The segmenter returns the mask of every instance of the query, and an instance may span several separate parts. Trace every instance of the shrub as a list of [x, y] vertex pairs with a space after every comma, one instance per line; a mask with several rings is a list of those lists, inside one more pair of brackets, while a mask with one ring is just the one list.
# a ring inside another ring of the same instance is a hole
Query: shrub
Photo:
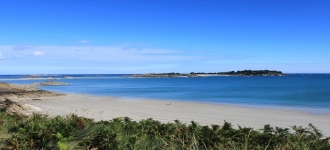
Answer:
[[91, 119], [80, 117], [74, 114], [70, 114], [66, 116], [57, 116], [52, 118], [39, 114], [34, 114], [30, 117], [26, 117], [18, 114], [10, 115], [0, 111], [0, 122], [1, 148], [14, 149], [90, 149], [94, 148], [103, 149], [286, 149], [321, 149], [330, 149], [329, 137], [324, 138], [319, 130], [310, 123], [306, 128], [299, 126], [292, 126], [292, 130], [285, 128], [272, 127], [266, 124], [262, 130], [254, 130], [254, 129], [240, 126], [236, 129], [232, 127], [231, 123], [225, 121], [222, 126], [216, 125], [206, 126], [202, 126], [193, 121], [189, 124], [184, 124], [177, 120], [172, 123], [164, 123], [151, 119], [147, 119], [139, 121], [132, 121], [129, 117], [117, 118], [107, 121], [103, 121], [95, 122]]

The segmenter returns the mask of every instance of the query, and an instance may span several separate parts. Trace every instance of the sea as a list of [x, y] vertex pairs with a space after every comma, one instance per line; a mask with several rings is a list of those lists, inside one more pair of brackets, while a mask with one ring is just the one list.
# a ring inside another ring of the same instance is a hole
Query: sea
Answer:
[[199, 77], [183, 78], [185, 77], [167, 78], [130, 78], [128, 74], [62, 74], [60, 75], [37, 75], [38, 78], [26, 79], [27, 75], [0, 75], [0, 81], [15, 84], [28, 84], [47, 81], [57, 81], [70, 83], [69, 85], [61, 86], [40, 86], [41, 89], [66, 93], [85, 94], [99, 96], [106, 96], [128, 98], [135, 98], [136, 100], [147, 99], [155, 99], [167, 101], [182, 101], [202, 103], [219, 104], [226, 104], [253, 107], [276, 108], [292, 109], [311, 112], [313, 113], [330, 114], [330, 74], [291, 74], [287, 76], [219, 76]]

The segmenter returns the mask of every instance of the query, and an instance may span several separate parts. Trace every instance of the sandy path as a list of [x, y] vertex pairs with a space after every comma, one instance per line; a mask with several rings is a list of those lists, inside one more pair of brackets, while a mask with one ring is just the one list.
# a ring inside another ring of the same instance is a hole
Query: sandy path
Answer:
[[81, 116], [89, 117], [93, 118], [97, 121], [102, 120], [109, 120], [113, 118], [127, 116], [135, 120], [150, 118], [164, 122], [172, 122], [176, 119], [180, 120], [181, 122], [188, 123], [192, 120], [202, 125], [213, 124], [217, 124], [222, 125], [225, 120], [232, 123], [237, 128], [237, 124], [248, 127], [253, 127], [256, 129], [263, 128], [263, 125], [268, 124], [280, 127], [289, 127], [293, 125], [308, 127], [306, 126], [311, 123], [320, 129], [325, 135], [330, 136], [330, 115], [324, 114], [316, 114], [299, 111], [285, 109], [265, 108], [257, 108], [237, 106], [227, 105], [208, 104], [187, 102], [179, 102], [175, 101], [172, 105], [167, 105], [168, 101], [139, 99], [130, 99], [81, 95], [77, 95], [69, 94], [68, 96], [48, 98], [41, 98], [41, 100], [24, 100], [24, 103], [40, 108], [42, 113], [47, 113], [50, 115], [64, 115], [70, 113], [76, 113]]

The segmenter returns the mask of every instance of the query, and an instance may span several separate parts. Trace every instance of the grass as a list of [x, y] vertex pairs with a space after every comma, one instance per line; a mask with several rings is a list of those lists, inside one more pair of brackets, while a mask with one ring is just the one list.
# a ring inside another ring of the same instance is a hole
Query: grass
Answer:
[[230, 150], [234, 149], [241, 150], [248, 150], [252, 149], [263, 150], [267, 149], [272, 150], [326, 150], [330, 149], [330, 137], [323, 137], [320, 131], [310, 123], [308, 127], [292, 126], [291, 129], [274, 127], [266, 124], [262, 130], [257, 130], [250, 128], [240, 126], [235, 130], [230, 123], [226, 121], [222, 126], [218, 125], [202, 126], [193, 121], [189, 124], [184, 124], [177, 120], [172, 123], [162, 123], [156, 120], [151, 119], [147, 119], [139, 121], [132, 121], [129, 117], [116, 118], [106, 121], [100, 121], [96, 122], [92, 119], [81, 117], [74, 114], [70, 114], [66, 116], [57, 116], [51, 118], [45, 115], [37, 114], [28, 117], [16, 114], [10, 115], [4, 112], [0, 112], [0, 149], [58, 149], [62, 150], [75, 149], [129, 149], [167, 149], [221, 149]]

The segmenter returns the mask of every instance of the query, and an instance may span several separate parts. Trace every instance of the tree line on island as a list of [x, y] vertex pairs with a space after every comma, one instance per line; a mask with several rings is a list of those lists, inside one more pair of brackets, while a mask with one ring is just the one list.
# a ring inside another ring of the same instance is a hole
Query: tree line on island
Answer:
[[213, 76], [284, 76], [288, 75], [281, 72], [282, 71], [268, 70], [243, 70], [241, 71], [236, 71], [220, 72], [208, 73], [200, 72], [182, 73], [177, 73], [171, 72], [173, 73], [158, 73], [140, 74], [134, 74], [130, 76], [133, 77], [194, 77]]

